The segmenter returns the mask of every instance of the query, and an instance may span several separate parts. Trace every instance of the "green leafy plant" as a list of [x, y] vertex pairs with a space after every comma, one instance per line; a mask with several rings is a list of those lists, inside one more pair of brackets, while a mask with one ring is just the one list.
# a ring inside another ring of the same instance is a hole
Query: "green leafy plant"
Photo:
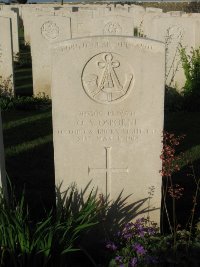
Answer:
[[134, 36], [142, 38], [146, 38], [146, 35], [144, 34], [143, 25], [143, 21], [141, 21], [139, 27], [135, 27], [134, 30]]
[[6, 79], [3, 80], [0, 76], [0, 97], [4, 97], [9, 99], [13, 97], [14, 95], [12, 87], [12, 75], [10, 76]]
[[51, 105], [51, 101], [47, 95], [43, 94], [39, 94], [36, 96], [19, 96], [15, 97], [14, 94], [12, 87], [11, 81], [11, 77], [7, 78], [9, 79], [4, 80], [0, 80], [0, 106], [1, 110], [8, 110], [12, 109], [21, 110], [36, 110], [46, 108], [50, 106]]
[[1, 110], [8, 110], [12, 109], [19, 110], [37, 110], [47, 108], [51, 106], [51, 101], [48, 97], [44, 95], [40, 95], [36, 97], [22, 96], [14, 97], [10, 96], [6, 96], [2, 95], [4, 96], [0, 96], [0, 106]]
[[200, 236], [198, 231], [193, 235], [188, 231], [184, 230], [176, 232], [176, 245], [174, 248], [174, 233], [166, 235], [161, 234], [155, 224], [147, 219], [141, 218], [132, 223], [125, 224], [122, 230], [117, 233], [115, 239], [107, 242], [106, 247], [109, 251], [111, 260], [110, 259], [109, 267], [153, 267], [151, 266], [162, 267], [187, 266], [199, 266], [200, 262], [199, 256], [200, 248]]
[[195, 94], [199, 96], [200, 94], [200, 49], [196, 49], [192, 48], [189, 55], [188, 53], [187, 55], [186, 48], [182, 47], [181, 46], [180, 52], [182, 63], [186, 79], [186, 82], [184, 86], [183, 91], [184, 95], [188, 95]]
[[189, 55], [188, 53], [187, 55], [186, 49], [185, 47], [181, 47], [179, 51], [180, 51], [180, 53], [182, 64], [183, 69], [185, 74], [186, 80], [185, 84], [183, 88], [183, 93], [185, 100], [185, 108], [189, 110], [199, 110], [200, 102], [200, 48], [196, 49], [192, 48]]
[[68, 261], [68, 255], [79, 250], [78, 240], [83, 233], [88, 231], [92, 227], [97, 224], [97, 216], [99, 208], [99, 204], [92, 192], [88, 196], [85, 201], [83, 201], [74, 209], [74, 201], [80, 193], [73, 187], [62, 193], [60, 192], [60, 188], [57, 189], [57, 207], [56, 212], [52, 211], [45, 216], [43, 220], [35, 223], [30, 220], [30, 216], [28, 208], [26, 207], [24, 194], [18, 202], [13, 194], [10, 202], [6, 201], [2, 193], [0, 197], [0, 262], [2, 267], [14, 266], [27, 267], [61, 266], [65, 266]]

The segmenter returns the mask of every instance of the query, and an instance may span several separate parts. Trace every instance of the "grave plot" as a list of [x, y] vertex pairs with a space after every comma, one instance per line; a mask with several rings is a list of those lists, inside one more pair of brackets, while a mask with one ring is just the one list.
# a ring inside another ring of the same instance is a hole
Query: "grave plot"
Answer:
[[99, 36], [71, 40], [57, 44], [53, 50], [52, 91], [55, 170], [56, 184], [63, 182], [64, 189], [72, 183], [76, 183], [78, 187], [83, 188], [90, 183], [102, 193], [112, 199], [116, 199], [122, 191], [124, 196], [132, 195], [128, 201], [132, 203], [136, 201], [144, 201], [148, 194], [148, 190], [152, 186], [155, 190], [151, 208], [155, 209], [151, 216], [159, 223], [160, 214], [159, 210], [161, 198], [161, 177], [159, 173], [161, 166], [160, 156], [162, 147], [161, 140], [163, 125], [164, 74], [164, 45], [159, 42], [142, 39], [117, 36]]

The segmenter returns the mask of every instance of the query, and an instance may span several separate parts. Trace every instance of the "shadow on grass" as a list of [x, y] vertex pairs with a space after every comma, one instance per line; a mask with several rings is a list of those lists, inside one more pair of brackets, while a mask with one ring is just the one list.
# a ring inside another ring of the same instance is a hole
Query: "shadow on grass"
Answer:
[[6, 165], [8, 174], [16, 194], [19, 198], [21, 194], [24, 190], [28, 204], [31, 209], [31, 213], [33, 217], [37, 215], [40, 217], [43, 213], [45, 209], [50, 210], [54, 204], [54, 193], [55, 189], [54, 172], [53, 147], [52, 141], [44, 144], [22, 152], [22, 153], [6, 157]]
[[47, 111], [29, 111], [25, 112], [19, 111], [8, 111], [2, 113], [4, 139], [6, 162], [6, 169], [14, 189], [16, 196], [20, 197], [22, 192], [25, 192], [26, 199], [31, 209], [31, 213], [33, 217], [37, 215], [41, 217], [45, 209], [50, 209], [55, 202], [54, 187], [54, 167], [53, 150], [52, 131], [51, 110]]
[[[52, 135], [52, 126], [51, 113], [49, 112], [45, 112], [47, 113], [37, 114], [34, 116], [27, 117], [19, 119], [15, 121], [10, 121], [10, 120], [5, 123], [3, 128], [4, 136], [4, 141], [5, 147], [11, 149], [12, 146], [24, 146], [23, 144], [28, 147], [28, 142], [35, 143], [37, 147], [37, 143], [38, 143], [37, 139], [45, 137], [47, 135]], [[12, 148], [16, 150], [17, 153], [16, 147], [16, 149], [14, 147]], [[24, 115], [26, 114], [25, 112]]]
[[[177, 152], [182, 152], [190, 150], [193, 148], [200, 146], [200, 137], [199, 139], [200, 133], [200, 112], [171, 112], [169, 113], [165, 113], [165, 118], [164, 127], [165, 131], [175, 133], [173, 134], [180, 135], [184, 134], [186, 135], [183, 141], [183, 142]], [[197, 149], [200, 151], [200, 147]], [[199, 154], [199, 159], [200, 157], [200, 153]]]

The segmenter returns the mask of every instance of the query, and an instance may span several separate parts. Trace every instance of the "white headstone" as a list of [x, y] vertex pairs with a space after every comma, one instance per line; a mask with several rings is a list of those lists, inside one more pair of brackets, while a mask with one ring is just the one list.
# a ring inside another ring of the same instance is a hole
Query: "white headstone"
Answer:
[[132, 15], [134, 22], [134, 27], [138, 28], [141, 27], [142, 21], [143, 23], [143, 18], [145, 14], [145, 8], [141, 6], [131, 5], [129, 8], [130, 17]]
[[33, 23], [32, 18], [36, 16], [37, 15], [53, 15], [54, 12], [53, 5], [52, 8], [45, 8], [40, 5], [36, 4], [38, 5], [32, 5], [34, 6], [28, 5], [29, 6], [25, 5], [22, 8], [22, 17], [24, 29], [24, 37], [25, 43], [30, 45], [30, 39], [32, 23]]
[[76, 20], [72, 18], [72, 22], [73, 26], [72, 31], [72, 38], [88, 36], [103, 35], [116, 35], [133, 36], [134, 34], [134, 25], [133, 18], [126, 16], [118, 15], [114, 15], [112, 12], [111, 14], [97, 17], [92, 19], [88, 19], [84, 17], [83, 16], [81, 20], [79, 17], [77, 21], [74, 21]]
[[173, 87], [180, 89], [184, 86], [185, 82], [185, 77], [184, 73], [180, 59], [179, 48], [180, 48], [180, 44], [187, 48], [188, 54], [191, 50], [191, 47], [196, 48], [200, 47], [200, 21], [196, 18], [177, 16], [171, 16], [167, 13], [166, 16], [153, 18], [151, 22], [151, 27], [148, 28], [148, 32], [146, 32], [147, 37], [162, 41], [166, 43], [166, 84]]
[[0, 16], [7, 17], [11, 19], [12, 31], [12, 42], [14, 56], [15, 55], [19, 53], [19, 32], [18, 34], [19, 29], [19, 25], [18, 20], [19, 20], [18, 15], [19, 14], [13, 11], [2, 11], [1, 13], [0, 11]]
[[150, 7], [146, 7], [146, 12], [149, 13], [161, 13], [164, 11], [162, 9], [158, 8]]
[[151, 201], [151, 208], [156, 208], [149, 216], [159, 223], [160, 218], [161, 190], [161, 176], [159, 172], [161, 165], [160, 155], [162, 146], [161, 139], [163, 129], [165, 48], [163, 43], [145, 39], [117, 36], [96, 36], [69, 40], [58, 44], [53, 48], [52, 93], [55, 176], [56, 185], [62, 182], [65, 189], [74, 182], [82, 189], [92, 181], [90, 187], [98, 187], [98, 192], [108, 196], [112, 199], [116, 199], [123, 190], [123, 197], [131, 195], [126, 201], [133, 203], [148, 198], [148, 191], [150, 187], [155, 187], [154, 195]]
[[12, 90], [13, 94], [14, 93], [13, 70], [13, 54], [12, 43], [11, 20], [10, 18], [2, 17], [0, 17], [0, 83], [3, 87], [5, 85], [6, 88]]
[[50, 45], [52, 42], [56, 42], [71, 38], [71, 23], [70, 18], [63, 16], [47, 16], [37, 16], [32, 20], [31, 35], [31, 51], [32, 61], [33, 83], [33, 89], [34, 95], [38, 95], [39, 93], [43, 93], [50, 97], [51, 95], [51, 64], [50, 49]]

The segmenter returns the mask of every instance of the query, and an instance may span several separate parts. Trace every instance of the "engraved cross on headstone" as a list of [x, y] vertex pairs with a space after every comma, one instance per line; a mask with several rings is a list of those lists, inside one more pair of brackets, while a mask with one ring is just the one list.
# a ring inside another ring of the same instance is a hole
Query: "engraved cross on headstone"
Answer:
[[112, 168], [111, 165], [111, 151], [112, 147], [105, 147], [106, 155], [106, 167], [104, 168], [92, 168], [88, 167], [88, 172], [90, 176], [91, 172], [100, 173], [105, 173], [106, 175], [106, 197], [110, 196], [111, 194], [111, 182], [112, 174], [115, 173], [128, 173], [128, 168]]

